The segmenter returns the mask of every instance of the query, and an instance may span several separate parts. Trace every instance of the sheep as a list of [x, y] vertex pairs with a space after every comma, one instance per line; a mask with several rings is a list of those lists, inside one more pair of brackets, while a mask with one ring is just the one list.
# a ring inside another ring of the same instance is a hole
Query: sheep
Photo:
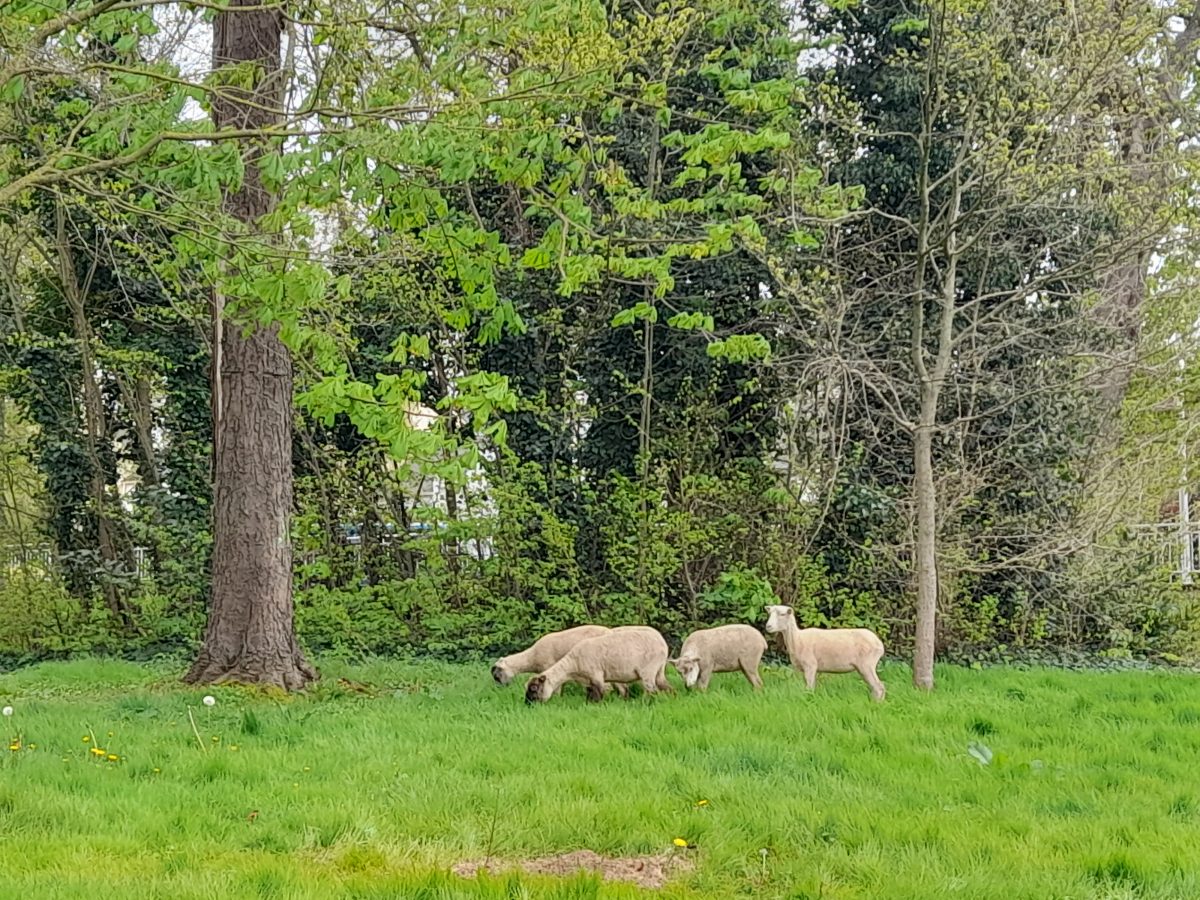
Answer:
[[576, 644], [583, 640], [606, 634], [610, 631], [609, 627], [597, 625], [584, 625], [544, 635], [523, 651], [501, 658], [493, 666], [490, 673], [498, 685], [508, 685], [517, 674], [542, 672], [554, 665]]
[[758, 672], [761, 659], [767, 648], [767, 641], [758, 630], [746, 624], [731, 624], [693, 632], [685, 639], [677, 659], [669, 660], [682, 677], [686, 686], [706, 691], [712, 673], [741, 671], [756, 691], [762, 688], [762, 681]]
[[768, 634], [781, 634], [792, 665], [804, 674], [806, 685], [810, 690], [814, 689], [818, 672], [841, 673], [857, 671], [871, 689], [872, 696], [877, 702], [884, 699], [886, 687], [877, 675], [876, 668], [884, 653], [883, 643], [873, 631], [861, 628], [847, 629], [825, 629], [809, 628], [801, 629], [797, 626], [792, 608], [785, 605], [767, 605], [766, 609], [769, 615], [765, 629]]
[[589, 702], [599, 702], [614, 684], [620, 686], [639, 681], [647, 693], [673, 692], [665, 676], [668, 653], [667, 643], [661, 634], [653, 628], [642, 626], [623, 626], [611, 629], [608, 633], [579, 642], [557, 662], [527, 683], [525, 700], [527, 704], [547, 701], [569, 680], [585, 686]]

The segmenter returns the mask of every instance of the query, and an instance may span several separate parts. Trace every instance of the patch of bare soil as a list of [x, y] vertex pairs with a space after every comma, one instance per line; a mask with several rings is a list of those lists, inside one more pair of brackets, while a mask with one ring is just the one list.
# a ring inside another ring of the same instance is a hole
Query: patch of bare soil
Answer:
[[454, 874], [467, 878], [476, 876], [482, 870], [490, 874], [518, 868], [531, 874], [561, 876], [569, 876], [581, 871], [599, 874], [604, 880], [629, 882], [645, 888], [662, 888], [674, 874], [691, 869], [693, 864], [680, 854], [653, 856], [608, 858], [589, 850], [580, 850], [563, 854], [526, 860], [477, 860], [458, 863], [450, 869]]

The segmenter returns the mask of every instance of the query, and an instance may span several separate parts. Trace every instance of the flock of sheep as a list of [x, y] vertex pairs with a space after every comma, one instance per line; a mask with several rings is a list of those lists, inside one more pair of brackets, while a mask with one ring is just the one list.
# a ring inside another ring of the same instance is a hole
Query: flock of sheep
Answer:
[[[750, 625], [734, 624], [696, 631], [687, 637], [677, 658], [670, 660], [667, 642], [656, 629], [644, 626], [609, 627], [585, 625], [545, 635], [524, 651], [501, 658], [492, 667], [492, 676], [499, 685], [508, 685], [518, 673], [536, 673], [526, 686], [525, 703], [545, 702], [555, 695], [566, 682], [576, 682], [585, 688], [589, 701], [599, 701], [613, 688], [626, 697], [628, 684], [639, 682], [647, 693], [672, 690], [665, 673], [668, 662], [675, 667], [687, 687], [705, 690], [713, 673], [741, 671], [756, 690], [763, 686], [758, 667], [768, 644], [762, 634]], [[837, 629], [799, 628], [791, 606], [769, 605], [765, 632], [780, 635], [793, 666], [804, 674], [807, 687], [813, 690], [818, 672], [837, 673], [858, 672], [870, 688], [873, 699], [880, 701], [885, 697], [885, 686], [875, 671], [885, 651], [881, 639], [870, 629]]]

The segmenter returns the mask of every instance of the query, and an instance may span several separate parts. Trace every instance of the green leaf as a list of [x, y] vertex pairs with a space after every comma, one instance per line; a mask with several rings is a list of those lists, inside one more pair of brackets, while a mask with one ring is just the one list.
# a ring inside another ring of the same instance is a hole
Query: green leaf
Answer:
[[285, 295], [285, 282], [278, 274], [269, 274], [256, 279], [252, 285], [252, 289], [255, 296], [267, 304], [273, 306], [280, 304], [283, 300]]
[[710, 332], [714, 330], [714, 321], [712, 316], [699, 312], [684, 313], [680, 312], [668, 319], [668, 324], [672, 327], [683, 330], [702, 329]]
[[0, 89], [0, 102], [12, 103], [21, 98], [24, 92], [26, 83], [24, 74], [18, 74], [6, 82]]
[[613, 317], [610, 324], [614, 327], [620, 327], [633, 324], [635, 320], [634, 312], [632, 308], [628, 308], [620, 311]]
[[549, 250], [542, 246], [538, 246], [527, 249], [521, 258], [521, 265], [527, 268], [536, 269], [545, 269], [550, 267], [551, 263], [551, 255]]
[[764, 336], [756, 334], [734, 335], [728, 338], [711, 342], [707, 348], [707, 353], [710, 357], [724, 360], [734, 363], [743, 363], [755, 360], [764, 360], [769, 359], [771, 352], [770, 344]]

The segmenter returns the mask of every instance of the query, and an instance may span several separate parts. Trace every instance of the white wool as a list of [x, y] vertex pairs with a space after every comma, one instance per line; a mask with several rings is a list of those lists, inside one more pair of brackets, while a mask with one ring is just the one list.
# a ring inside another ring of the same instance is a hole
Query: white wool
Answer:
[[765, 607], [769, 615], [765, 629], [767, 633], [781, 635], [793, 666], [803, 672], [807, 686], [813, 689], [819, 672], [834, 673], [858, 672], [871, 689], [872, 697], [878, 701], [884, 698], [887, 689], [875, 670], [884, 653], [884, 644], [874, 632], [865, 628], [839, 629], [798, 628], [792, 607], [784, 605], [772, 605]]
[[500, 659], [492, 667], [492, 676], [499, 684], [506, 685], [518, 674], [542, 672], [556, 663], [581, 641], [608, 633], [610, 629], [599, 625], [584, 625], [544, 635], [528, 648]]
[[589, 700], [600, 700], [611, 686], [639, 682], [647, 693], [672, 690], [665, 677], [668, 650], [666, 641], [657, 630], [645, 626], [623, 626], [612, 629], [606, 634], [579, 642], [561, 659], [528, 683], [525, 700], [530, 703], [548, 700], [568, 681], [580, 683], [587, 688]]
[[762, 656], [767, 648], [767, 642], [758, 630], [748, 625], [732, 624], [693, 632], [684, 642], [678, 658], [671, 661], [689, 688], [696, 687], [703, 691], [707, 688], [711, 674], [741, 671], [756, 690], [762, 687], [759, 668]]

